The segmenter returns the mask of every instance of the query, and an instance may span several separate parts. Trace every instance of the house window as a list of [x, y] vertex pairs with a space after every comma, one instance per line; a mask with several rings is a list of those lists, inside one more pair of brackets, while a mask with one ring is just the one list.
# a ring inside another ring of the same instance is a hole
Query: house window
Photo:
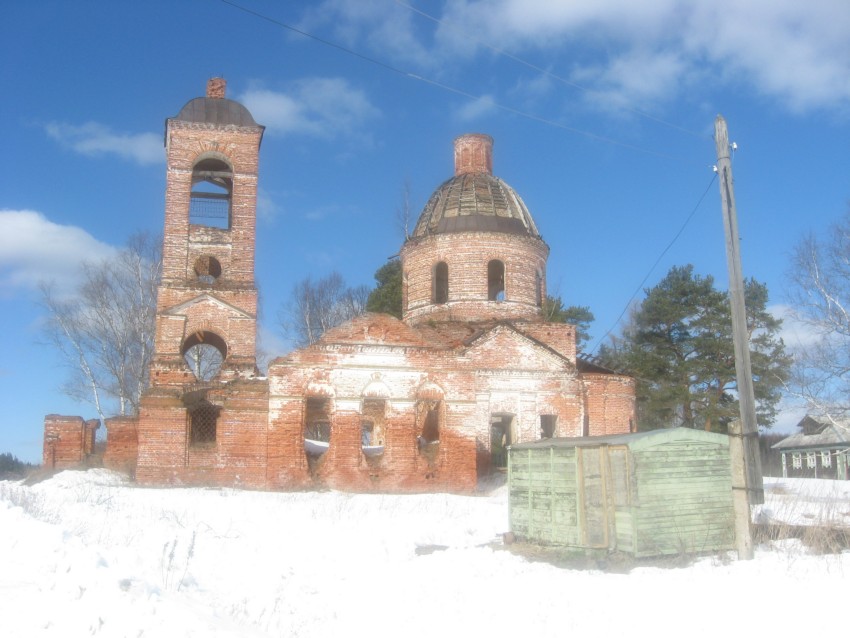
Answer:
[[831, 455], [829, 451], [823, 451], [821, 454], [821, 461], [822, 467], [827, 468], [831, 467], [832, 463], [831, 462]]
[[491, 260], [488, 264], [487, 272], [488, 280], [488, 300], [493, 301], [503, 301], [505, 298], [505, 266], [503, 262], [499, 260]]
[[816, 468], [817, 463], [816, 462], [816, 453], [812, 452], [809, 452], [806, 454], [807, 468], [812, 469]]
[[448, 302], [448, 265], [441, 261], [436, 264], [433, 271], [433, 278], [432, 301], [436, 304], [443, 304]]
[[215, 443], [216, 439], [217, 420], [221, 409], [205, 400], [202, 401], [190, 411], [190, 442], [192, 446], [210, 444]]
[[793, 469], [802, 469], [802, 453], [792, 453], [792, 465]]

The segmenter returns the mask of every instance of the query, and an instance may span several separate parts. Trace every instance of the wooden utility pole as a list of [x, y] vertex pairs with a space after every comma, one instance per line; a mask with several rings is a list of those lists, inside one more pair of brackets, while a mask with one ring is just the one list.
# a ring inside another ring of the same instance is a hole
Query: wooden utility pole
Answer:
[[719, 114], [715, 121], [715, 139], [717, 154], [717, 170], [722, 202], [726, 247], [736, 372], [741, 423], [730, 426], [733, 479], [733, 497], [735, 501], [736, 525], [736, 540], [739, 559], [753, 559], [752, 538], [750, 528], [750, 505], [764, 503], [763, 483], [758, 445], [758, 435], [744, 295], [744, 283], [740, 258], [739, 239], [728, 134], [725, 119]]

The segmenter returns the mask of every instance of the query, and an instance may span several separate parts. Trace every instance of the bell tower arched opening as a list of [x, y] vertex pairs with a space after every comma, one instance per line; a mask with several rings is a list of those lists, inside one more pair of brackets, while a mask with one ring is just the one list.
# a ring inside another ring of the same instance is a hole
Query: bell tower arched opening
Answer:
[[181, 352], [187, 365], [198, 381], [209, 381], [218, 376], [227, 354], [227, 346], [224, 340], [218, 335], [209, 331], [198, 331], [187, 338], [182, 345]]
[[199, 225], [228, 230], [231, 228], [231, 208], [233, 189], [233, 171], [231, 166], [224, 160], [218, 157], [205, 157], [195, 163], [192, 173], [192, 183], [189, 216], [191, 224]]

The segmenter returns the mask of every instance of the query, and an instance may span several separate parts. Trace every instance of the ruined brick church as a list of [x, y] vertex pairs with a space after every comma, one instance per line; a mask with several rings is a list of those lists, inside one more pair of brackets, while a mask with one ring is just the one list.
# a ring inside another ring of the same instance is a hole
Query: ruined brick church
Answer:
[[[138, 417], [108, 419], [104, 465], [129, 471], [142, 484], [241, 486], [268, 489], [321, 487], [365, 491], [473, 491], [481, 474], [506, 466], [506, 446], [545, 437], [624, 433], [634, 429], [634, 381], [577, 358], [575, 326], [541, 319], [549, 249], [519, 194], [492, 173], [493, 139], [481, 134], [463, 135], [454, 141], [454, 175], [435, 190], [400, 252], [403, 281], [403, 319], [369, 312], [326, 332], [317, 343], [271, 361], [266, 377], [259, 374], [256, 363], [257, 295], [254, 272], [258, 158], [264, 130], [243, 105], [226, 98], [223, 79], [209, 81], [206, 96], [191, 100], [166, 125], [167, 176], [162, 275], [157, 302], [155, 353]], [[45, 462], [62, 447], [63, 432], [69, 432], [67, 445], [91, 448], [92, 423], [51, 415], [46, 423]], [[214, 373], [204, 374], [201, 360], [212, 354]]]

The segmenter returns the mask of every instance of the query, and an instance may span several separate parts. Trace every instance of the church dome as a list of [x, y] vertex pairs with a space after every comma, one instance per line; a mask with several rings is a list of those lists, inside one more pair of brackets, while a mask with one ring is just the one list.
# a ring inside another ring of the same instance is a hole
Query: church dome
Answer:
[[412, 235], [415, 239], [434, 234], [485, 231], [524, 235], [541, 238], [528, 209], [518, 194], [506, 183], [492, 174], [492, 153], [493, 141], [490, 136], [481, 134], [466, 134], [455, 139], [455, 175], [437, 188], [422, 211]]

